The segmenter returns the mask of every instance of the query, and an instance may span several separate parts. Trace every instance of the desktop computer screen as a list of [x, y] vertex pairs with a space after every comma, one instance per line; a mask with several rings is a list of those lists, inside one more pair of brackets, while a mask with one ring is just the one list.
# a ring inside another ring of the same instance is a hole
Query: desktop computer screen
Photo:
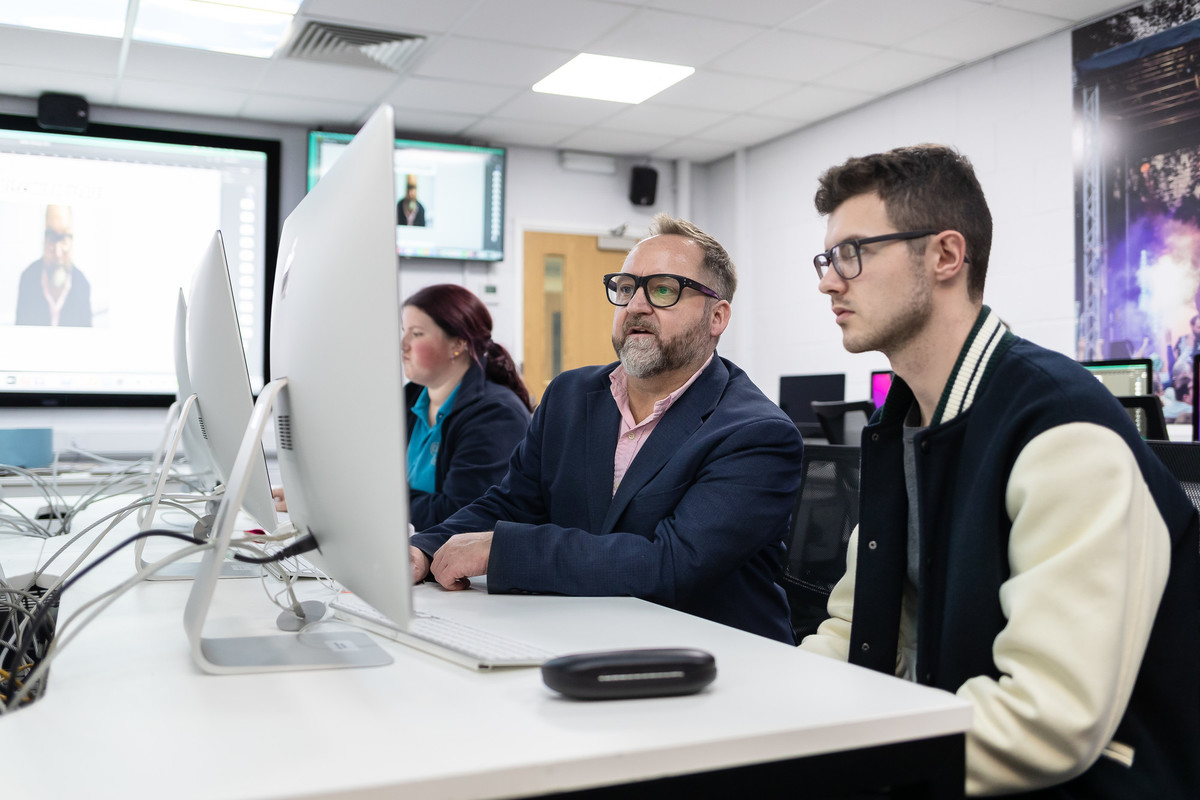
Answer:
[[803, 437], [823, 437], [824, 433], [810, 404], [812, 400], [825, 401], [845, 399], [845, 374], [828, 374], [782, 376], [780, 380], [779, 397], [779, 407], [795, 422]]
[[[207, 454], [199, 459], [215, 468], [218, 480], [227, 485], [231, 478], [236, 458], [254, 403], [221, 233], [213, 234], [193, 278], [186, 317], [186, 368], [191, 390], [196, 396], [195, 410], [181, 422], [192, 429], [185, 444], [194, 458], [196, 449], [207, 448]], [[261, 444], [256, 451], [243, 506], [259, 525], [269, 532], [275, 528], [275, 509]]]
[[1127, 396], [1148, 395], [1153, 393], [1152, 364], [1151, 359], [1122, 359], [1083, 362], [1083, 366], [1090, 372], [1116, 396]]
[[[333, 166], [290, 215], [283, 226], [274, 291], [270, 342], [272, 379], [260, 395], [242, 442], [233, 476], [214, 526], [215, 548], [207, 552], [188, 601], [185, 622], [195, 661], [208, 672], [236, 672], [343, 667], [390, 663], [390, 658], [363, 634], [308, 632], [260, 637], [207, 638], [202, 635], [218, 569], [231, 537], [233, 515], [247, 486], [246, 479], [256, 441], [273, 412], [280, 471], [291, 523], [318, 547], [307, 556], [329, 576], [398, 623], [405, 624], [411, 617], [411, 577], [407, 528], [408, 510], [400, 337], [400, 305], [392, 168], [393, 112], [386, 104], [376, 111]], [[189, 307], [189, 345], [195, 306]], [[340, 645], [353, 637], [354, 647]]]

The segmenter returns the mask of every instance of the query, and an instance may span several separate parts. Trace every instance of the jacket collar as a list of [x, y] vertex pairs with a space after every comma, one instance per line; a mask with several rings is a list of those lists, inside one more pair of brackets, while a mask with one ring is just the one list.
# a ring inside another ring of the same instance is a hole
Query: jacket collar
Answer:
[[[1018, 340], [1009, 332], [997, 314], [984, 304], [959, 354], [955, 365], [944, 388], [930, 425], [932, 427], [948, 422], [968, 411], [1002, 354]], [[881, 421], [902, 421], [913, 401], [912, 392], [902, 380], [897, 377], [898, 391], [890, 391], [881, 414]]]

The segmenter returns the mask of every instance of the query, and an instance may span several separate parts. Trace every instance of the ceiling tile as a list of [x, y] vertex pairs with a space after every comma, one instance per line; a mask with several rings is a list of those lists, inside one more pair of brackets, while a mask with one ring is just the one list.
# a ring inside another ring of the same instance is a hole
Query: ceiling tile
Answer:
[[621, 103], [538, 93], [530, 90], [520, 94], [494, 111], [493, 116], [503, 119], [514, 119], [532, 122], [546, 122], [580, 126], [593, 125], [614, 115], [627, 106]]
[[995, 5], [1012, 9], [1032, 12], [1060, 18], [1077, 24], [1096, 18], [1101, 18], [1129, 8], [1131, 2], [1112, 2], [1112, 0], [1055, 0], [1051, 3], [1040, 0], [996, 0]]
[[264, 59], [155, 44], [131, 42], [124, 72], [124, 77], [177, 82], [189, 85], [201, 85], [218, 88], [246, 89], [255, 85], [266, 71], [271, 62]]
[[176, 82], [137, 78], [122, 79], [116, 102], [123, 107], [227, 117], [238, 117], [247, 98], [244, 92], [220, 88], [180, 84]]
[[437, 43], [416, 70], [416, 74], [422, 76], [467, 81], [476, 81], [484, 84], [529, 87], [577, 55], [574, 51], [539, 48], [456, 37], [449, 37]]
[[833, 72], [822, 79], [821, 83], [835, 87], [879, 94], [885, 94], [907, 86], [913, 85], [954, 68], [958, 62], [932, 56], [889, 50]]
[[717, 54], [723, 53], [753, 37], [764, 29], [759, 27], [687, 16], [680, 14], [651, 10], [640, 10], [610, 33], [591, 43], [588, 51], [599, 54], [647, 60], [698, 67], [707, 63]]
[[602, 123], [601, 128], [646, 133], [657, 133], [672, 136], [685, 136], [715, 124], [727, 118], [728, 112], [710, 111], [660, 105], [654, 106], [639, 104], [617, 113]]
[[254, 91], [333, 101], [373, 103], [383, 96], [400, 80], [400, 76], [388, 70], [365, 69], [334, 64], [321, 64], [297, 59], [279, 58], [269, 62], [269, 66], [259, 80], [250, 86]]
[[[93, 73], [116, 76], [121, 43], [118, 39], [58, 33], [33, 29], [0, 26], [0, 64], [18, 65], [22, 67], [41, 68], [66, 72]], [[16, 77], [6, 70], [0, 78], [0, 91], [7, 85], [9, 78]]]
[[659, 104], [729, 112], [745, 111], [787, 93], [794, 85], [782, 81], [742, 76], [699, 69], [696, 73], [648, 100], [646, 104], [655, 105]]
[[561, 146], [565, 148], [622, 155], [646, 155], [655, 149], [671, 142], [671, 137], [646, 134], [603, 130], [588, 128], [561, 141]]
[[892, 46], [938, 27], [948, 21], [971, 14], [974, 5], [964, 0], [922, 0], [917, 8], [903, 9], [911, 13], [899, 13], [895, 0], [839, 0], [835, 2], [824, 3], [792, 18], [780, 27], [784, 29], [838, 41], [856, 42], [884, 46]]
[[635, 12], [633, 8], [588, 0], [506, 0], [502, 3], [482, 3], [453, 30], [456, 35], [543, 46], [550, 44], [558, 48], [579, 51]]
[[36, 97], [45, 92], [58, 92], [84, 96], [91, 104], [112, 104], [116, 102], [117, 80], [111, 76], [38, 68], [23, 68], [19, 70], [0, 69], [0, 92], [19, 97]]
[[479, 0], [306, 0], [302, 5], [301, 18], [313, 17], [355, 26], [399, 32], [443, 33], [449, 31], [473, 8], [478, 5]]
[[790, 119], [802, 122], [811, 122], [863, 104], [877, 96], [871, 93], [814, 85], [807, 85], [785, 96], [758, 106], [754, 110], [765, 115]]
[[805, 82], [814, 80], [881, 51], [879, 47], [784, 31], [769, 31], [712, 62], [712, 68], [742, 74]]
[[253, 94], [243, 104], [241, 116], [253, 119], [270, 121], [289, 122], [311, 128], [324, 127], [356, 130], [366, 120], [372, 108], [364, 104], [290, 97], [273, 94]]
[[738, 148], [726, 142], [712, 142], [691, 138], [677, 140], [655, 150], [651, 154], [654, 158], [671, 159], [685, 159], [698, 164], [704, 164], [729, 155]]
[[778, 25], [801, 12], [822, 4], [825, 0], [740, 0], [733, 2], [726, 0], [650, 0], [649, 5], [656, 8], [707, 17], [770, 27]]
[[769, 140], [790, 132], [798, 128], [795, 121], [769, 117], [764, 117], [742, 114], [730, 118], [703, 131], [702, 135], [706, 140], [725, 141], [741, 145], [748, 146]]
[[440, 134], [450, 136], [457, 136], [472, 125], [482, 119], [482, 115], [405, 109], [397, 107], [395, 111], [395, 126], [401, 138], [421, 138], [421, 134]]
[[906, 41], [902, 45], [903, 49], [921, 52], [937, 52], [940, 56], [975, 61], [985, 54], [993, 54], [1042, 37], [1065, 27], [1063, 20], [1042, 15], [991, 6], [979, 6], [969, 14], [942, 24], [935, 29]]
[[512, 98], [518, 90], [509, 87], [487, 86], [472, 83], [414, 77], [408, 77], [384, 99], [398, 108], [406, 108], [474, 114], [487, 113]]
[[498, 145], [513, 145], [517, 144], [538, 147], [552, 147], [578, 130], [575, 126], [562, 124], [538, 123], [489, 117], [465, 130], [463, 134], [469, 138], [492, 142]]

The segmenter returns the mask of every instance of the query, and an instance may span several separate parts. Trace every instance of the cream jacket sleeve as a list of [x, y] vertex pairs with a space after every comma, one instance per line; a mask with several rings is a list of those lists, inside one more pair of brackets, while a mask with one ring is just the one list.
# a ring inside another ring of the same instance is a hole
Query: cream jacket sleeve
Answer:
[[[1008, 553], [1012, 576], [1000, 587], [1000, 603], [1008, 622], [993, 642], [993, 658], [1001, 675], [999, 681], [982, 675], [967, 680], [956, 693], [973, 704], [973, 724], [967, 735], [967, 793], [975, 796], [1036, 789], [1069, 780], [1103, 756], [1125, 761], [1134, 758], [1131, 749], [1113, 738], [1133, 688], [1169, 570], [1171, 539], [1129, 447], [1112, 430], [1090, 423], [1071, 423], [1047, 431], [1027, 444], [1015, 463], [1006, 490], [1006, 508], [1012, 524]], [[847, 660], [854, 591], [857, 530], [849, 545], [847, 573], [830, 594], [828, 619], [800, 645], [804, 649]], [[897, 674], [910, 673], [911, 604], [905, 602]]]

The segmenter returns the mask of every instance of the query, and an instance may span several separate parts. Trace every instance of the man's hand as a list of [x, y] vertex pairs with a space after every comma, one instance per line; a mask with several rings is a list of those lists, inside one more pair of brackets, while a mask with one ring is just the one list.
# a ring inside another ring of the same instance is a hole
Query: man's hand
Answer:
[[434, 578], [446, 590], [460, 590], [470, 587], [469, 577], [485, 575], [487, 571], [493, 532], [486, 531], [457, 534], [448, 539], [435, 554], [430, 568]]
[[284, 488], [280, 487], [277, 487], [272, 489], [271, 493], [275, 501], [275, 509], [279, 512], [287, 512], [287, 507]]
[[430, 564], [429, 558], [423, 551], [416, 547], [410, 545], [410, 557], [412, 577], [413, 584], [417, 584], [423, 581], [429, 572]]

